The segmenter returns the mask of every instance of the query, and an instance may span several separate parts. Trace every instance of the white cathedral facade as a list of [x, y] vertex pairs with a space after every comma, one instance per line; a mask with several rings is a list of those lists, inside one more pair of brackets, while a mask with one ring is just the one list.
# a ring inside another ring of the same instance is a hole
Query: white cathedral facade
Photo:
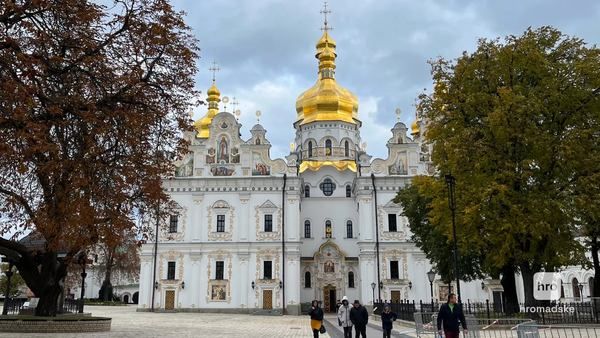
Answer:
[[[427, 273], [433, 266], [410, 239], [411, 233], [400, 206], [392, 202], [398, 190], [408, 184], [413, 176], [432, 174], [428, 147], [421, 142], [424, 124], [417, 119], [410, 130], [400, 121], [391, 129], [387, 159], [373, 159], [363, 147], [357, 97], [335, 81], [336, 44], [326, 29], [317, 44], [318, 76], [315, 85], [300, 95], [296, 103], [295, 144], [286, 159], [272, 159], [266, 130], [259, 123], [252, 127], [250, 140], [240, 139], [240, 124], [233, 114], [219, 110], [220, 93], [214, 82], [208, 93], [208, 113], [194, 124], [195, 132], [187, 135], [191, 141], [189, 152], [179, 164], [175, 176], [164, 180], [163, 186], [180, 208], [162, 226], [156, 256], [156, 276], [154, 280], [154, 242], [142, 246], [138, 310], [147, 312], [153, 305], [156, 310], [240, 312], [245, 313], [275, 310], [293, 314], [301, 313], [301, 305], [315, 299], [322, 301], [325, 310], [331, 311], [343, 296], [370, 305], [374, 299], [397, 300], [428, 300], [432, 297]], [[487, 280], [461, 284], [463, 299], [479, 300], [492, 299], [502, 290], [499, 281]], [[437, 276], [433, 283], [433, 298], [443, 300], [449, 288]]]

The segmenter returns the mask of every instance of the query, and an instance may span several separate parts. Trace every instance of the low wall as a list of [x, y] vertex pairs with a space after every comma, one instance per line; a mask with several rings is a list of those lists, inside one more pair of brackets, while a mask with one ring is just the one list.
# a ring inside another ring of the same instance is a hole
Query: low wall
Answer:
[[99, 332], [110, 331], [111, 327], [111, 318], [100, 317], [82, 320], [78, 320], [76, 319], [70, 320], [62, 318], [58, 319], [21, 319], [13, 317], [9, 318], [0, 318], [0, 332], [38, 333], [69, 333], [92, 332]]

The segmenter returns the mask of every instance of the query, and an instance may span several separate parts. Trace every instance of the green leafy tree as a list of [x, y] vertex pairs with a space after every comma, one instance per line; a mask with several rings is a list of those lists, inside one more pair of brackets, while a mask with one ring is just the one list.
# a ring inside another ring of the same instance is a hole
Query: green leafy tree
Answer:
[[[564, 265], [581, 264], [584, 259], [582, 246], [575, 240], [576, 234], [571, 206], [574, 171], [569, 159], [574, 158], [573, 151], [582, 149], [574, 136], [581, 127], [581, 119], [597, 108], [600, 67], [598, 49], [588, 46], [580, 39], [569, 37], [550, 27], [528, 29], [522, 35], [493, 40], [480, 40], [476, 52], [466, 53], [454, 61], [439, 59], [432, 62], [432, 75], [436, 85], [433, 95], [421, 94], [417, 111], [427, 122], [426, 139], [433, 144], [432, 160], [440, 173], [452, 173], [456, 178], [456, 188], [460, 252], [474, 250], [483, 254], [482, 269], [489, 273], [502, 273], [505, 291], [512, 310], [516, 310], [513, 273], [518, 271], [523, 279], [525, 302], [533, 303], [533, 273], [540, 271], [552, 271]], [[445, 227], [448, 212], [445, 194], [438, 193], [433, 197], [430, 219], [434, 227]]]
[[[26, 286], [25, 282], [18, 272], [16, 268], [13, 267], [11, 279], [9, 297], [14, 298], [22, 295], [21, 293], [22, 289]], [[7, 269], [8, 271], [8, 264], [2, 263], [0, 267], [2, 273], [0, 277], [0, 293], [6, 298], [6, 289], [8, 280], [6, 274]]]
[[[433, 226], [429, 218], [432, 210], [431, 204], [436, 194], [444, 195], [443, 186], [439, 185], [434, 177], [426, 176], [414, 177], [412, 183], [399, 191], [394, 201], [402, 205], [403, 215], [407, 217], [412, 235], [412, 239], [415, 243], [425, 254], [430, 261], [434, 263], [436, 272], [440, 275], [443, 281], [447, 283], [455, 279], [453, 260], [453, 248], [451, 228], [437, 226]], [[459, 267], [460, 279], [468, 281], [474, 279], [483, 277], [480, 254], [473, 249], [466, 252], [461, 252], [459, 258]]]

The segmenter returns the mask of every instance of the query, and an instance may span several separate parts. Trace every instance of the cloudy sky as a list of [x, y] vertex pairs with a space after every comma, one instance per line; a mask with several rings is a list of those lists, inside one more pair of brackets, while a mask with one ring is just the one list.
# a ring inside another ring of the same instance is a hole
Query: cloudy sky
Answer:
[[[600, 1], [514, 0], [495, 1], [489, 0], [328, 0], [330, 9], [329, 22], [334, 28], [332, 35], [337, 42], [337, 81], [359, 97], [359, 117], [363, 122], [361, 135], [368, 145], [368, 152], [377, 157], [384, 157], [387, 153], [385, 143], [391, 134], [390, 130], [396, 119], [395, 108], [402, 108], [401, 120], [409, 126], [414, 118], [415, 97], [425, 88], [432, 88], [427, 60], [437, 57], [455, 58], [465, 51], [473, 51], [478, 38], [491, 38], [521, 33], [529, 26], [551, 25], [570, 35], [581, 37], [591, 44], [598, 44], [600, 39]], [[222, 95], [238, 98], [244, 138], [248, 137], [250, 127], [256, 123], [255, 110], [262, 110], [261, 121], [272, 144], [272, 157], [280, 157], [287, 153], [295, 135], [292, 125], [296, 118], [295, 100], [300, 93], [314, 84], [317, 73], [317, 61], [314, 57], [315, 44], [321, 34], [322, 19], [322, 0], [173, 0], [175, 7], [187, 13], [187, 21], [200, 41], [201, 53], [196, 86], [205, 93], [210, 84], [211, 75], [208, 70], [213, 60], [217, 61], [221, 70], [216, 77]], [[205, 114], [205, 107], [196, 110], [195, 119]]]

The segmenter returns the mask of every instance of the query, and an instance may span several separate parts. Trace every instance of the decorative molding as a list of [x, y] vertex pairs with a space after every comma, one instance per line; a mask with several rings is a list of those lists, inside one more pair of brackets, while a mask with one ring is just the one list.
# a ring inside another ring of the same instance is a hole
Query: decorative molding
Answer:
[[[233, 230], [235, 222], [235, 209], [226, 202], [222, 200], [219, 200], [212, 205], [207, 208], [208, 234], [208, 241], [231, 241], [233, 237]], [[217, 215], [221, 215], [219, 214], [223, 214], [226, 216], [225, 221], [225, 232], [217, 232], [216, 229]]]

